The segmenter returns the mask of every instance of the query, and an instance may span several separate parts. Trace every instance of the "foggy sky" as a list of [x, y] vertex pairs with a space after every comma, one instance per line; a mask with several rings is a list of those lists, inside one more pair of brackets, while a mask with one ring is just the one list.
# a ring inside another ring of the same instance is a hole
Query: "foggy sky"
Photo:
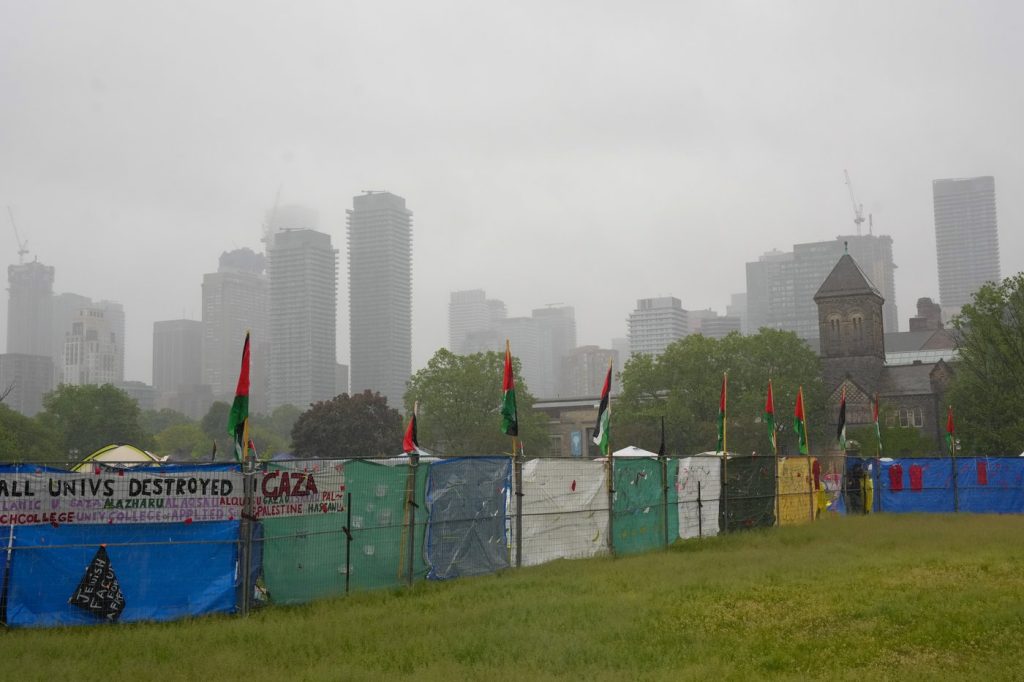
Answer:
[[[386, 189], [403, 196], [414, 213], [413, 368], [446, 343], [448, 292], [475, 287], [505, 301], [512, 317], [553, 302], [575, 305], [579, 342], [609, 346], [612, 337], [627, 335], [625, 320], [638, 298], [673, 294], [689, 309], [712, 307], [724, 314], [731, 293], [745, 291], [745, 263], [769, 250], [852, 232], [853, 215], [842, 172], [849, 168], [859, 200], [874, 217], [875, 233], [893, 236], [901, 329], [920, 295], [938, 298], [931, 179], [995, 175], [1002, 275], [1024, 270], [1024, 168], [1023, 11], [1019, 3], [851, 2], [648, 3], [538, 2], [63, 2], [0, 0], [0, 207], [12, 205], [31, 255], [56, 268], [55, 290], [123, 302], [127, 316], [126, 378], [150, 381], [153, 321], [201, 317], [201, 274], [215, 271], [220, 252], [248, 245], [258, 250], [263, 217], [281, 187], [281, 201], [314, 206], [339, 252], [338, 360], [348, 363], [348, 303], [344, 211], [363, 189]], [[4, 211], [0, 240], [0, 266], [17, 262], [15, 241]], [[6, 343], [6, 294], [0, 313], [0, 344]]]

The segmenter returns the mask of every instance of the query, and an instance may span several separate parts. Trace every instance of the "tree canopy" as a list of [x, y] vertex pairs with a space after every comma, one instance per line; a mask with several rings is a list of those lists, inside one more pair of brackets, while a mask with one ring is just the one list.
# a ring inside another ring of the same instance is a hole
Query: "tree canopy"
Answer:
[[5, 462], [25, 462], [29, 463], [67, 461], [67, 453], [62, 447], [59, 436], [55, 431], [46, 428], [36, 420], [25, 416], [0, 403], [0, 459]]
[[[511, 439], [502, 432], [499, 408], [501, 403], [504, 354], [495, 352], [457, 355], [443, 348], [437, 351], [425, 367], [412, 376], [405, 397], [406, 414], [411, 414], [414, 404], [419, 402], [418, 435], [420, 444], [426, 449], [446, 454], [495, 454], [511, 451]], [[519, 360], [514, 358], [513, 365], [515, 377], [519, 435], [526, 453], [547, 452], [549, 443], [545, 416], [533, 410], [535, 400], [521, 376]]]
[[1021, 417], [1021, 410], [1024, 405], [1024, 273], [1019, 273], [998, 283], [988, 283], [976, 292], [971, 303], [964, 306], [952, 323], [960, 336], [958, 344], [959, 357], [949, 394], [954, 413], [956, 432], [963, 455], [1016, 455], [1024, 451], [1024, 421]]
[[54, 430], [58, 435], [61, 451], [72, 457], [85, 457], [101, 447], [114, 443], [129, 444], [144, 448], [150, 445], [148, 438], [140, 425], [140, 411], [136, 401], [126, 393], [109, 384], [100, 386], [90, 385], [62, 385], [55, 391], [45, 396], [43, 401], [44, 411], [36, 416], [44, 427]]
[[687, 454], [715, 450], [722, 374], [728, 371], [727, 448], [733, 453], [770, 453], [770, 445], [767, 427], [763, 420], [768, 379], [772, 378], [776, 421], [780, 454], [795, 454], [796, 440], [792, 427], [797, 388], [803, 387], [812, 453], [819, 448], [826, 431], [826, 397], [821, 378], [819, 359], [806, 343], [791, 332], [763, 329], [751, 337], [733, 333], [720, 340], [692, 334], [673, 343], [660, 356], [636, 355], [627, 362], [622, 374], [623, 392], [613, 406], [611, 434], [616, 448], [631, 444], [656, 452], [660, 443], [661, 417], [665, 419], [666, 448], [669, 454]]
[[306, 458], [353, 458], [400, 454], [403, 434], [401, 416], [398, 411], [388, 406], [385, 396], [368, 391], [352, 396], [344, 393], [329, 400], [315, 403], [296, 420], [292, 432], [292, 439], [295, 457]]

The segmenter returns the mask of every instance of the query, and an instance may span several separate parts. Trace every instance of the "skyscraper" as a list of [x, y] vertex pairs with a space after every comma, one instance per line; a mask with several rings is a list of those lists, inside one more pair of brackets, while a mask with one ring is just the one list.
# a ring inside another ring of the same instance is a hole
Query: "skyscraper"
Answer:
[[269, 410], [288, 403], [304, 410], [313, 402], [331, 399], [336, 395], [336, 364], [337, 251], [333, 247], [329, 235], [312, 230], [295, 230], [276, 234], [268, 250], [270, 366], [269, 377]]
[[531, 390], [536, 397], [548, 398], [566, 394], [566, 379], [564, 361], [576, 346], [577, 340], [574, 306], [551, 305], [532, 311], [532, 317], [536, 321], [538, 330], [540, 368], [542, 372], [542, 383]]
[[404, 198], [390, 193], [373, 191], [354, 197], [352, 210], [347, 210], [351, 347], [350, 370], [351, 387], [353, 394], [368, 390], [382, 393], [392, 407], [401, 408], [407, 381], [411, 373], [411, 240], [412, 212], [407, 209]]
[[970, 301], [973, 294], [987, 281], [999, 282], [1000, 276], [998, 234], [994, 178], [990, 176], [970, 178], [933, 180], [933, 198], [938, 268], [940, 303], [945, 310], [954, 311]]
[[497, 324], [507, 317], [506, 306], [501, 300], [487, 299], [485, 291], [480, 289], [451, 292], [449, 306], [449, 349], [455, 354], [466, 354], [495, 349], [490, 341], [486, 342], [483, 348], [480, 347], [480, 337], [495, 329]]
[[673, 297], [659, 297], [637, 300], [637, 307], [628, 318], [629, 349], [632, 354], [647, 354], [655, 356], [660, 355], [669, 344], [688, 335], [688, 312], [682, 309], [680, 299]]
[[63, 382], [70, 385], [99, 385], [108, 384], [119, 385], [123, 380], [123, 365], [124, 351], [117, 329], [124, 324], [123, 311], [118, 319], [118, 310], [96, 305], [80, 309], [65, 340], [63, 358]]
[[154, 322], [153, 333], [153, 354], [152, 383], [155, 388], [163, 392], [177, 391], [180, 387], [200, 384], [202, 375], [202, 351], [203, 325], [202, 321], [182, 319]]
[[265, 272], [265, 257], [244, 248], [221, 254], [217, 273], [208, 273], [203, 276], [202, 292], [203, 352], [202, 383], [211, 386], [214, 399], [230, 402], [236, 387], [240, 365], [242, 346], [246, 332], [251, 331], [250, 360], [250, 410], [254, 413], [268, 413], [268, 355], [270, 347], [268, 317], [268, 284]]
[[8, 267], [9, 296], [8, 303], [6, 353], [33, 354], [48, 355], [52, 342], [51, 314], [53, 294], [54, 268], [35, 261]]
[[816, 344], [819, 332], [818, 313], [813, 297], [843, 253], [849, 253], [859, 264], [872, 283], [884, 297], [883, 315], [886, 329], [898, 331], [898, 316], [895, 299], [894, 265], [892, 251], [892, 239], [887, 235], [840, 235], [833, 240], [794, 245], [792, 252], [772, 251], [761, 256], [758, 261], [746, 263], [748, 325], [752, 334], [762, 327], [792, 331], [802, 338]]

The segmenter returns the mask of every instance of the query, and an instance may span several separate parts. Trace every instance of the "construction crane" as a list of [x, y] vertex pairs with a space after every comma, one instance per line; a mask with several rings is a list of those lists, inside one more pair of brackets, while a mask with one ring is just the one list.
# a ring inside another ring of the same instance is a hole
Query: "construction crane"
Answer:
[[24, 264], [24, 256], [28, 254], [27, 243], [22, 241], [19, 234], [14, 217], [12, 208], [8, 204], [7, 208], [11, 224], [13, 228], [18, 246], [18, 250], [19, 264]]
[[856, 226], [856, 233], [859, 237], [862, 233], [861, 226], [864, 221], [863, 212], [863, 204], [859, 204], [856, 200], [848, 171], [844, 169], [845, 181], [848, 188], [855, 215], [854, 222]]

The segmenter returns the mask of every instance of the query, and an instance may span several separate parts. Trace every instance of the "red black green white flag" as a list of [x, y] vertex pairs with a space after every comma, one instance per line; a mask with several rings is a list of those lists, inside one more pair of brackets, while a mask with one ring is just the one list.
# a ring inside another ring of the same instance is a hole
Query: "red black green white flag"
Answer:
[[952, 406], [950, 405], [947, 412], [947, 422], [946, 429], [947, 433], [946, 437], [947, 449], [951, 457], [955, 455], [955, 430]]
[[504, 363], [503, 384], [502, 383], [503, 397], [500, 411], [502, 418], [502, 432], [515, 438], [518, 434], [518, 420], [512, 359], [509, 342], [507, 339]]
[[798, 390], [794, 415], [794, 429], [798, 438], [798, 452], [805, 455], [809, 454], [809, 449], [806, 420], [802, 390], [802, 385]]
[[717, 452], [726, 452], [727, 442], [727, 373], [723, 373], [720, 398], [718, 421], [718, 429]]
[[415, 454], [419, 450], [417, 434], [417, 413], [418, 403], [415, 403], [412, 415], [406, 430], [403, 441], [403, 451], [408, 454]]
[[606, 456], [609, 456], [610, 431], [610, 390], [612, 374], [612, 364], [610, 363], [603, 386], [593, 438], [593, 442], [598, 446], [601, 453]]
[[778, 455], [777, 444], [777, 432], [775, 418], [774, 404], [772, 383], [769, 379], [765, 407], [765, 420], [769, 430], [769, 439], [773, 455]]
[[847, 443], [846, 434], [846, 387], [844, 383], [842, 389], [837, 426], [837, 438], [839, 445], [840, 451], [845, 452]]
[[228, 426], [228, 432], [234, 442], [236, 459], [240, 462], [245, 461], [247, 454], [247, 447], [249, 442], [248, 425], [248, 411], [250, 380], [249, 376], [250, 362], [250, 336], [247, 331], [244, 342], [241, 365], [235, 396], [229, 415]]

